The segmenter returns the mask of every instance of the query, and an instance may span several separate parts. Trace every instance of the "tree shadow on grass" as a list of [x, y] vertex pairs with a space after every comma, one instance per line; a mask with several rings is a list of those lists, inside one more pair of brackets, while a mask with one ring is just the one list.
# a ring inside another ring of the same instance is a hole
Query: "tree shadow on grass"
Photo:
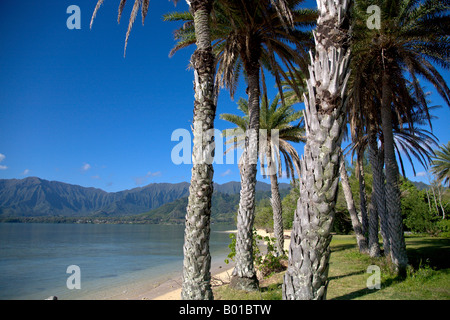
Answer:
[[363, 270], [358, 271], [353, 272], [343, 275], [338, 275], [327, 278], [330, 280], [334, 280], [339, 279], [346, 277], [357, 275], [363, 274], [366, 272]]
[[[407, 247], [406, 245], [409, 265], [415, 270], [419, 269], [422, 266], [426, 265], [435, 270], [450, 268], [450, 239], [430, 238], [422, 238], [406, 237]], [[405, 275], [402, 276], [390, 277], [381, 282], [381, 289], [371, 289], [365, 288], [348, 293], [338, 297], [333, 298], [332, 300], [350, 300], [369, 295], [389, 287], [394, 284], [405, 280]], [[344, 276], [348, 276], [364, 273], [364, 271], [360, 272], [354, 272]], [[343, 276], [335, 276], [335, 279], [343, 277]], [[343, 250], [346, 248], [338, 248]]]
[[388, 287], [394, 283], [400, 281], [399, 278], [391, 278], [387, 279], [381, 283], [380, 289], [376, 289], [376, 288], [373, 289], [365, 288], [352, 292], [346, 294], [341, 296], [330, 299], [331, 300], [351, 300], [368, 295], [378, 292]]
[[422, 238], [406, 237], [407, 245], [407, 252], [409, 263], [416, 271], [420, 266], [427, 265], [436, 270], [450, 268], [450, 239]]
[[339, 244], [337, 245], [332, 245], [331, 248], [331, 252], [335, 252], [342, 251], [349, 249], [355, 248], [355, 244]]

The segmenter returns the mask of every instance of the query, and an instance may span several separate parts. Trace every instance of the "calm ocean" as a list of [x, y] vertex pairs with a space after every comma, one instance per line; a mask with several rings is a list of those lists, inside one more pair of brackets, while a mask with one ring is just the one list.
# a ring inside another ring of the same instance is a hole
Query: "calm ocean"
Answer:
[[[82, 299], [96, 293], [144, 279], [156, 279], [181, 274], [183, 255], [182, 250], [184, 234], [184, 226], [172, 225], [144, 225], [74, 224], [24, 224], [0, 223], [0, 299], [44, 299], [53, 295], [61, 299]], [[228, 246], [230, 242], [229, 234], [220, 231], [233, 229], [234, 226], [218, 226], [212, 225], [210, 248], [213, 261], [223, 260], [229, 251]], [[71, 274], [65, 272], [71, 264], [80, 267], [80, 279], [81, 289], [68, 289], [66, 283]]]

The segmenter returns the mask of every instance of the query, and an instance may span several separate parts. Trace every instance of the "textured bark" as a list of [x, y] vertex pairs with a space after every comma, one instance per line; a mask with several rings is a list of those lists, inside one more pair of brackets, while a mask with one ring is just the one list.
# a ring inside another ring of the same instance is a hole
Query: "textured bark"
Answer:
[[384, 211], [384, 182], [382, 170], [383, 170], [383, 164], [380, 157], [377, 143], [377, 139], [373, 124], [369, 136], [369, 160], [371, 164], [373, 173], [373, 188], [371, 202], [369, 209], [369, 253], [371, 257], [380, 257], [380, 248], [378, 239], [379, 227], [379, 214]]
[[379, 228], [378, 229], [379, 222], [379, 218], [377, 210], [377, 202], [376, 197], [373, 193], [369, 207], [369, 244], [369, 253], [370, 257], [380, 257], [380, 249], [378, 236]]
[[[210, 282], [211, 278], [210, 270], [211, 258], [209, 250], [211, 203], [211, 199], [213, 191], [213, 168], [211, 158], [214, 152], [214, 142], [212, 136], [208, 136], [207, 132], [214, 128], [214, 122], [216, 110], [216, 98], [214, 84], [215, 69], [214, 64], [214, 56], [211, 49], [211, 40], [209, 28], [209, 6], [210, 0], [205, 1], [193, 1], [196, 5], [193, 9], [197, 43], [197, 48], [192, 57], [191, 61], [194, 68], [195, 79], [194, 84], [195, 95], [193, 132], [194, 136], [193, 147], [193, 165], [185, 225], [185, 239], [183, 249], [184, 254], [182, 288], [181, 298], [185, 300], [201, 300], [213, 298]], [[198, 3], [204, 3], [203, 7]]]
[[268, 167], [271, 184], [271, 203], [273, 212], [274, 234], [276, 241], [276, 255], [280, 256], [284, 255], [284, 234], [283, 225], [282, 208], [282, 204], [279, 189], [278, 182], [275, 165], [272, 156], [270, 138], [267, 144], [268, 151], [266, 152], [268, 161]]
[[[379, 183], [377, 183], [377, 191], [378, 195], [377, 200], [378, 204], [377, 204], [379, 220], [380, 220], [380, 231], [382, 238], [384, 255], [389, 256], [390, 254], [391, 240], [388, 227], [388, 213], [386, 207], [386, 198], [385, 175], [383, 169], [384, 162], [383, 157], [383, 153], [378, 154], [378, 161], [380, 169], [377, 173], [377, 177], [373, 177], [378, 181], [382, 181]], [[380, 189], [378, 192], [378, 185]]]
[[386, 205], [388, 220], [390, 244], [390, 255], [392, 262], [396, 268], [399, 275], [404, 276], [406, 273], [406, 269], [408, 262], [403, 230], [403, 225], [401, 213], [401, 208], [399, 182], [399, 174], [398, 167], [395, 155], [394, 143], [392, 127], [391, 102], [391, 90], [389, 82], [389, 76], [387, 72], [383, 72], [383, 78], [381, 112], [382, 128], [384, 140], [384, 154], [386, 177]]
[[295, 212], [289, 252], [289, 261], [283, 284], [283, 300], [300, 300], [325, 299], [328, 282], [328, 273], [330, 253], [331, 229], [333, 223], [339, 177], [340, 152], [345, 114], [343, 97], [349, 74], [348, 66], [350, 50], [347, 44], [348, 38], [348, 1], [334, 1], [318, 0], [319, 17], [317, 21], [317, 27], [314, 33], [316, 50], [315, 56], [311, 58], [311, 64], [309, 68], [310, 77], [307, 81], [308, 97], [304, 96], [305, 110], [305, 127], [307, 140], [301, 162], [301, 172], [299, 184], [300, 195]]
[[355, 206], [351, 189], [348, 178], [347, 172], [345, 168], [345, 162], [341, 153], [340, 175], [342, 186], [347, 205], [348, 210], [350, 215], [351, 221], [356, 238], [359, 250], [362, 253], [368, 253], [368, 248], [367, 241], [362, 231], [362, 227], [357, 215], [357, 212]]
[[363, 161], [363, 157], [362, 152], [358, 152], [357, 158], [359, 171], [358, 177], [359, 181], [360, 204], [360, 205], [362, 232], [366, 238], [368, 235], [368, 226], [369, 226], [367, 210], [367, 197], [365, 185], [365, 175]]
[[255, 193], [259, 139], [259, 100], [260, 96], [259, 77], [259, 64], [255, 62], [252, 64], [246, 64], [246, 69], [248, 77], [248, 90], [249, 122], [243, 154], [241, 158], [239, 166], [240, 168], [241, 184], [239, 208], [237, 218], [237, 225], [235, 266], [230, 284], [232, 288], [249, 291], [258, 290], [259, 286], [253, 261], [253, 226], [255, 210]]

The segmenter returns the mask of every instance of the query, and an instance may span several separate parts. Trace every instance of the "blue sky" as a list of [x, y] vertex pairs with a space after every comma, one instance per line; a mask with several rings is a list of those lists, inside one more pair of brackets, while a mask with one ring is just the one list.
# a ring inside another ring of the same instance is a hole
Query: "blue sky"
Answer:
[[[176, 8], [168, 0], [152, 0], [144, 27], [139, 13], [129, 40], [126, 58], [123, 57], [124, 42], [132, 1], [125, 7], [121, 24], [117, 24], [118, 0], [106, 0], [97, 15], [92, 30], [88, 28], [96, 0], [21, 1], [20, 8], [14, 0], [1, 0], [0, 5], [0, 29], [1, 33], [0, 68], [0, 178], [5, 179], [32, 176], [111, 191], [129, 189], [155, 182], [178, 182], [190, 180], [191, 164], [172, 164], [171, 152], [178, 142], [171, 140], [172, 131], [180, 128], [190, 130], [193, 113], [193, 71], [186, 68], [194, 47], [180, 52], [170, 59], [167, 54], [174, 45], [173, 30], [179, 25], [162, 21], [162, 15], [170, 11], [187, 9], [186, 3], [181, 0]], [[432, 103], [444, 105], [434, 114], [440, 118], [433, 122], [434, 132], [442, 144], [450, 139], [448, 127], [449, 109], [435, 92], [431, 97]], [[215, 165], [215, 182], [239, 181], [237, 164]], [[78, 5], [81, 10], [81, 30], [69, 30], [65, 23], [70, 16], [66, 11], [70, 5]], [[227, 92], [222, 90], [219, 98], [218, 113], [236, 113], [236, 103], [231, 100]], [[245, 85], [242, 81], [234, 100], [245, 97]], [[228, 124], [217, 116], [215, 126], [221, 130], [227, 128]], [[413, 177], [408, 164], [407, 175], [413, 180], [426, 182], [426, 177]], [[447, 70], [443, 74], [449, 83], [450, 76]], [[298, 144], [297, 151], [303, 153], [303, 145]], [[425, 171], [419, 164], [416, 171]]]

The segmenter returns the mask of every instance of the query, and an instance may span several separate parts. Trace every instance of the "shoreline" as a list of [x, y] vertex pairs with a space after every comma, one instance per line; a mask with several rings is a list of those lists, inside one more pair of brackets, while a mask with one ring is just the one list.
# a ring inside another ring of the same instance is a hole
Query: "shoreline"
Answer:
[[[126, 284], [120, 284], [116, 286], [85, 294], [77, 298], [73, 298], [76, 300], [181, 300], [182, 270], [182, 265], [179, 270], [169, 272], [168, 274], [160, 276], [156, 278], [144, 278], [136, 280]], [[227, 265], [224, 261], [224, 257], [220, 256], [211, 261], [211, 282], [213, 286], [225, 282], [229, 282], [234, 266], [232, 262]]]
[[[182, 267], [181, 270], [173, 272], [167, 275], [154, 279], [143, 279], [124, 285], [83, 297], [82, 299], [91, 300], [181, 300], [182, 272]], [[211, 282], [212, 286], [219, 286], [225, 283], [229, 283], [234, 267], [234, 263], [232, 260], [228, 265], [224, 261], [224, 257], [218, 257], [212, 260], [211, 265]], [[273, 236], [273, 233], [268, 233], [262, 229], [258, 229], [257, 233], [263, 237], [268, 235]], [[238, 230], [227, 230], [219, 232], [230, 233], [236, 233]], [[285, 249], [289, 248], [289, 239], [285, 240]], [[285, 230], [285, 234], [290, 235], [290, 231]]]
[[[156, 278], [141, 278], [126, 284], [122, 284], [91, 293], [84, 294], [80, 297], [74, 299], [87, 300], [181, 300], [182, 272], [182, 261], [177, 271], [171, 271], [164, 275], [159, 276]], [[234, 263], [232, 260], [228, 265], [224, 261], [228, 254], [221, 254], [212, 258], [211, 265], [211, 282], [212, 286], [218, 285], [230, 281], [231, 275], [234, 268]], [[217, 232], [226, 233], [232, 233], [237, 230], [225, 230]]]
[[[145, 300], [149, 299], [154, 300], [181, 300], [181, 277], [178, 279], [180, 280], [179, 284], [176, 289], [172, 288], [172, 290], [164, 292], [165, 293], [160, 292], [158, 296], [151, 298], [147, 298], [153, 292], [149, 292], [143, 295], [139, 296], [139, 300]], [[226, 266], [230, 269], [223, 270], [223, 268], [217, 269], [215, 271], [211, 270], [211, 282], [212, 286], [219, 285], [222, 283], [227, 283], [230, 281], [231, 277], [234, 267], [229, 268], [229, 265]]]
[[[212, 285], [214, 286], [216, 278], [219, 282], [224, 282], [226, 283], [230, 281], [231, 277], [234, 267], [234, 263], [230, 262], [229, 265], [233, 265], [233, 267], [229, 267], [227, 270], [221, 271], [212, 267], [211, 268]], [[151, 300], [180, 300], [181, 290], [181, 282], [179, 288], [161, 294]], [[271, 233], [266, 232], [264, 229], [257, 229], [257, 233], [263, 237], [268, 236], [273, 236], [273, 232]], [[287, 250], [289, 249], [290, 239], [285, 239], [284, 245], [284, 249]], [[285, 236], [290, 236], [292, 230], [285, 230], [284, 232]], [[236, 233], [238, 230], [229, 230], [227, 231], [220, 231], [227, 233]], [[141, 298], [145, 300], [145, 295]], [[181, 276], [179, 280], [181, 280]]]

